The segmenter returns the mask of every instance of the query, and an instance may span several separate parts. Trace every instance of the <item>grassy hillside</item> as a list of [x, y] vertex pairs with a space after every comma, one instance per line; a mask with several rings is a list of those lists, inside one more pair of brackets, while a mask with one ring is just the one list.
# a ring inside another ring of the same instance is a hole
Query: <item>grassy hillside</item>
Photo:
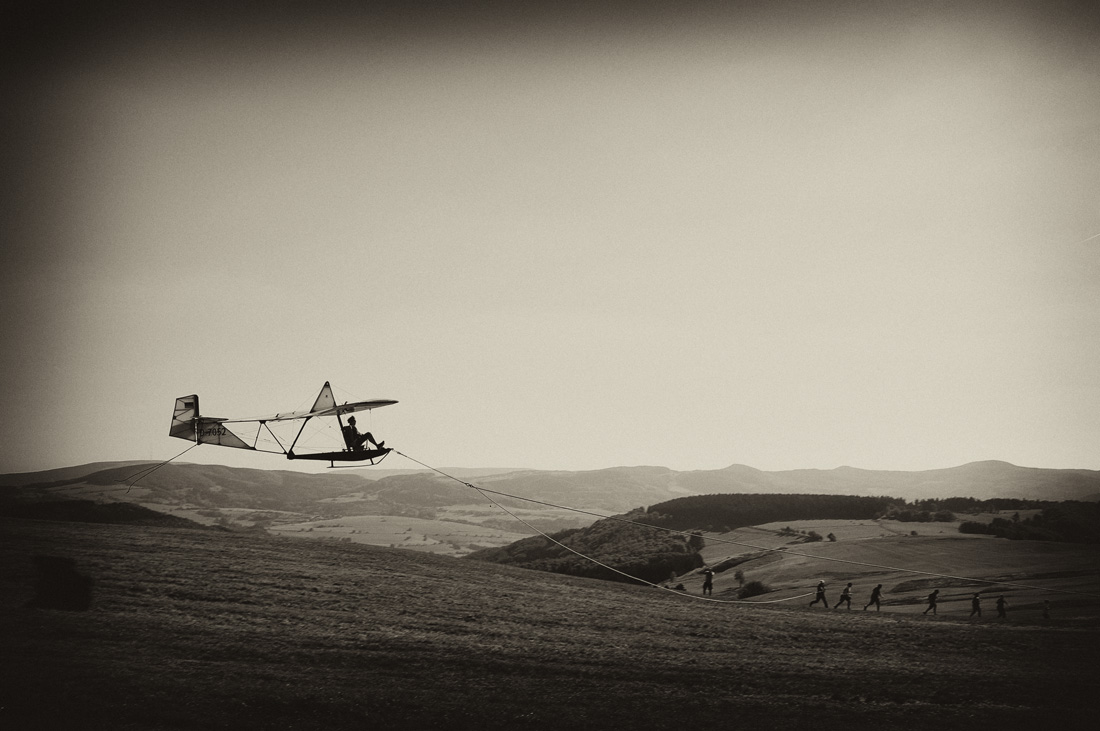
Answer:
[[74, 522], [124, 524], [202, 529], [202, 525], [181, 517], [169, 515], [129, 503], [99, 503], [89, 500], [61, 500], [30, 502], [24, 503], [0, 499], [0, 516], [5, 517]]
[[[728, 567], [714, 578], [714, 593], [719, 597], [739, 586], [732, 568], [742, 571], [745, 579], [762, 581], [773, 591], [760, 599], [781, 600], [810, 592], [819, 579], [828, 584], [827, 601], [834, 603], [846, 582], [852, 582], [855, 609], [864, 606], [875, 584], [883, 584], [883, 606], [893, 614], [918, 614], [926, 608], [925, 598], [932, 589], [941, 589], [940, 614], [964, 619], [970, 612], [969, 599], [976, 593], [1007, 597], [1012, 622], [1041, 623], [1043, 602], [1048, 600], [1060, 622], [1096, 626], [1100, 621], [1100, 550], [1096, 546], [1000, 539], [947, 532], [938, 534], [928, 525], [924, 535], [881, 534], [876, 524], [857, 521], [798, 521], [788, 524], [794, 530], [831, 530], [838, 536], [837, 542], [797, 543], [776, 531], [777, 525], [738, 530], [725, 535], [710, 535], [703, 556], [709, 565]], [[703, 578], [697, 572], [681, 578], [689, 592], [700, 592]], [[760, 551], [744, 545], [785, 549], [781, 551]], [[726, 538], [740, 545], [722, 543]]]
[[21, 473], [7, 473], [0, 476], [0, 486], [20, 486], [60, 482], [75, 480], [97, 472], [114, 469], [130, 469], [135, 472], [151, 463], [137, 461], [116, 461], [112, 462], [99, 462], [35, 472]]
[[[484, 547], [506, 545], [531, 532], [488, 503], [476, 491], [435, 474], [411, 474], [407, 471], [375, 480], [364, 477], [365, 470], [312, 474], [281, 470], [261, 470], [181, 463], [168, 464], [149, 472], [155, 463], [101, 463], [40, 473], [0, 476], [0, 500], [25, 502], [68, 500], [90, 500], [102, 504], [136, 505], [159, 511], [170, 517], [236, 529], [262, 528], [298, 538], [328, 538], [380, 545], [401, 545], [458, 557]], [[527, 522], [549, 531], [589, 525], [591, 519], [574, 513], [526, 504], [520, 511]]]
[[[229, 533], [4, 519], [0, 529], [0, 726], [21, 729], [363, 729], [751, 728], [902, 729], [1089, 727], [1100, 709], [1094, 682], [1100, 631], [1051, 621], [1050, 626], [967, 622], [897, 613], [817, 612], [795, 605], [716, 604], [662, 591], [383, 548]], [[34, 592], [32, 554], [65, 556], [96, 583], [91, 610], [78, 612], [24, 608]]]

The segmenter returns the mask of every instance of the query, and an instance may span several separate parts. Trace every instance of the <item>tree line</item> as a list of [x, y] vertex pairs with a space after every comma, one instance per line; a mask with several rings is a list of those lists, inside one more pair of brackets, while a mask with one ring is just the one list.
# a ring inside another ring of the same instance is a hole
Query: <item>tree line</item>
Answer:
[[1100, 544], [1100, 503], [1066, 501], [1043, 508], [1040, 513], [1021, 519], [1018, 513], [1010, 518], [994, 518], [990, 523], [966, 521], [960, 524], [959, 531], [963, 533], [985, 534], [1017, 540], [1035, 540]]
[[716, 494], [678, 498], [652, 506], [649, 510], [668, 516], [667, 526], [681, 530], [697, 530], [727, 532], [738, 528], [780, 521], [823, 519], [873, 519], [884, 515], [889, 506], [898, 502], [897, 498], [832, 495], [793, 494]]
[[632, 581], [617, 570], [654, 584], [702, 566], [703, 561], [699, 553], [705, 544], [701, 535], [686, 536], [646, 527], [650, 525], [667, 526], [669, 517], [660, 513], [639, 509], [613, 519], [603, 519], [586, 528], [565, 530], [550, 535], [551, 541], [541, 535], [523, 539], [504, 547], [485, 549], [469, 554], [466, 558], [572, 575], [618, 581]]

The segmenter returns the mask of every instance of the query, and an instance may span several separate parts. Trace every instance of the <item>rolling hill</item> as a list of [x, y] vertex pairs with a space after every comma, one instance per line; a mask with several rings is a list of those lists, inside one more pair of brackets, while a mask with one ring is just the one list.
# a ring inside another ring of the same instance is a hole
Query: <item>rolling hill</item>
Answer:
[[[455, 556], [510, 543], [532, 532], [501, 511], [485, 494], [434, 472], [402, 470], [353, 470], [319, 473], [237, 468], [173, 462], [150, 472], [131, 487], [126, 482], [154, 467], [156, 463], [120, 462], [92, 464], [33, 473], [0, 475], [0, 499], [26, 501], [64, 499], [131, 502], [181, 518], [230, 527], [272, 528], [301, 538], [329, 538], [381, 545], [405, 545]], [[547, 503], [613, 515], [679, 498], [706, 494], [759, 493], [888, 496], [910, 499], [953, 496], [1016, 497], [1051, 500], [1094, 498], [1100, 494], [1100, 472], [1081, 470], [1047, 470], [1018, 467], [1001, 462], [980, 462], [949, 469], [918, 472], [888, 472], [850, 469], [765, 472], [738, 464], [721, 470], [679, 472], [660, 467], [622, 467], [578, 472], [486, 469], [445, 470], [484, 489], [535, 500], [540, 504], [493, 495], [491, 500], [507, 507], [541, 530], [555, 531], [588, 526], [593, 515], [550, 508]], [[382, 524], [382, 516], [401, 518], [406, 522]]]
[[[147, 730], [193, 728], [391, 729], [661, 729], [691, 727], [771, 729], [950, 729], [1090, 726], [1100, 708], [1093, 682], [1100, 635], [1095, 625], [1067, 622], [1059, 609], [1046, 625], [1035, 612], [1006, 623], [972, 623], [948, 611], [937, 618], [889, 606], [882, 613], [809, 611], [799, 602], [764, 605], [705, 602], [695, 596], [378, 547], [215, 531], [0, 519], [0, 723], [6, 728]], [[95, 586], [90, 610], [29, 609], [35, 591], [34, 554], [68, 559]], [[795, 563], [783, 567], [783, 581], [802, 588], [817, 575]], [[986, 551], [991, 572], [1012, 568]], [[937, 560], [951, 561], [949, 547], [937, 550]], [[1030, 567], [1042, 571], [1044, 558], [1032, 556]]]
[[[842, 467], [832, 470], [798, 470], [767, 472], [738, 464], [718, 470], [676, 472], [662, 467], [619, 467], [588, 471], [569, 471], [447, 469], [455, 476], [499, 492], [591, 509], [620, 512], [685, 496], [730, 493], [788, 493], [877, 496], [884, 495], [911, 500], [948, 497], [1019, 498], [1046, 500], [1100, 500], [1100, 471], [1025, 468], [994, 460], [943, 469], [911, 472], [870, 470]], [[395, 503], [426, 508], [471, 502], [471, 490], [452, 480], [428, 471], [387, 470], [375, 479], [369, 470], [317, 474], [278, 470], [261, 470], [174, 462], [149, 474], [132, 491], [151, 501], [163, 500], [179, 504], [181, 496], [214, 506], [286, 509], [333, 497], [359, 493], [367, 500], [388, 499]], [[120, 483], [152, 463], [99, 463], [42, 472], [0, 475], [0, 489], [22, 488], [34, 492], [96, 492], [106, 498], [119, 499], [126, 490]]]

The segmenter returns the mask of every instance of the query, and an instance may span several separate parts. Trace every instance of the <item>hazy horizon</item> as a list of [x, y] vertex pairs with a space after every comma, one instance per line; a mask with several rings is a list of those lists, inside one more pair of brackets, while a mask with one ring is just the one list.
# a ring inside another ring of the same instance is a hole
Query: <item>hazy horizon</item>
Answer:
[[[418, 473], [425, 472], [441, 472], [460, 478], [472, 471], [486, 475], [528, 471], [535, 472], [594, 472], [621, 469], [668, 469], [673, 472], [701, 472], [740, 468], [746, 468], [769, 474], [792, 472], [829, 472], [845, 469], [873, 472], [897, 472], [912, 473], [950, 470], [977, 464], [996, 463], [1024, 469], [1046, 469], [1060, 471], [1076, 471], [1098, 472], [1087, 468], [1049, 468], [1018, 465], [1000, 460], [979, 460], [961, 464], [915, 470], [870, 469], [852, 465], [840, 465], [830, 468], [790, 468], [767, 470], [739, 463], [732, 463], [721, 467], [678, 470], [655, 464], [623, 465], [610, 465], [576, 470], [558, 469], [544, 469], [522, 466], [507, 467], [466, 465], [462, 466], [442, 465], [421, 466], [403, 459], [398, 455], [393, 455], [392, 461], [384, 460], [375, 466], [350, 466], [346, 468], [367, 477], [402, 472]], [[245, 460], [198, 461], [195, 457], [171, 460], [168, 464], [204, 467], [208, 466], [295, 472], [343, 474], [343, 470], [334, 473], [327, 465], [287, 461], [277, 455], [248, 453]], [[121, 459], [117, 460], [98, 460], [86, 463], [60, 465], [32, 470], [4, 472], [0, 474], [22, 475], [78, 468], [90, 464], [118, 464], [122, 463], [143, 464], [157, 464], [156, 460]], [[213, 452], [218, 447], [203, 447]]]
[[[765, 470], [855, 468], [913, 471], [994, 459], [1029, 467], [1100, 470], [1100, 15], [1093, 3], [1018, 1], [961, 4], [753, 2], [491, 4], [471, 1], [422, 6], [411, 3], [113, 5], [84, 9], [45, 4], [4, 10], [3, 223], [0, 473], [23, 472], [100, 461], [169, 459], [188, 445], [167, 435], [174, 398], [197, 392], [209, 416], [247, 417], [306, 407], [328, 380], [341, 400], [398, 399], [362, 421], [388, 444], [432, 465], [584, 470], [637, 464], [696, 471], [742, 464]], [[316, 470], [323, 466], [205, 446], [186, 459], [270, 469]], [[416, 467], [392, 454], [383, 468]]]

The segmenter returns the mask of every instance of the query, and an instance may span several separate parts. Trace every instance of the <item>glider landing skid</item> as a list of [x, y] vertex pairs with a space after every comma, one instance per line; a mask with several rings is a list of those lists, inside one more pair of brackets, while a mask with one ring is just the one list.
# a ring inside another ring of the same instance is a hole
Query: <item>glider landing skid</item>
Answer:
[[[366, 461], [371, 465], [375, 465], [393, 450], [389, 448], [370, 450], [347, 450], [335, 452], [303, 454], [296, 454], [292, 451], [287, 453], [287, 458], [291, 460], [300, 459], [330, 461], [330, 468], [336, 468], [335, 461], [350, 462]], [[353, 467], [356, 465], [340, 465], [340, 467]]]

